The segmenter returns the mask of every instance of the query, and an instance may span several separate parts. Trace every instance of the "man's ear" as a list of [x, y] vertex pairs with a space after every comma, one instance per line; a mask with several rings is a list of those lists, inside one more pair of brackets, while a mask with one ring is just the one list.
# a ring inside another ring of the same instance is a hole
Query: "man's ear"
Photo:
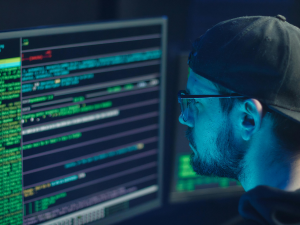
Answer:
[[261, 103], [258, 100], [254, 99], [246, 99], [241, 105], [241, 109], [240, 107], [241, 113], [241, 118], [239, 126], [240, 126], [241, 130], [241, 134], [242, 138], [246, 141], [250, 140], [253, 134], [254, 134], [260, 129], [262, 121], [263, 115], [263, 107]]

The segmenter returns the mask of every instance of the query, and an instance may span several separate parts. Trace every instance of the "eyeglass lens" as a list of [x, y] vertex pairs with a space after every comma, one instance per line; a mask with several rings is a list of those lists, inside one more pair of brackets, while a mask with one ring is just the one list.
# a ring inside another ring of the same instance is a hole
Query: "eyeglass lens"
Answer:
[[[184, 99], [179, 96], [178, 97], [178, 102], [180, 103], [181, 111], [182, 116], [184, 121], [187, 121], [188, 119], [188, 99]], [[182, 92], [181, 95], [184, 95]]]

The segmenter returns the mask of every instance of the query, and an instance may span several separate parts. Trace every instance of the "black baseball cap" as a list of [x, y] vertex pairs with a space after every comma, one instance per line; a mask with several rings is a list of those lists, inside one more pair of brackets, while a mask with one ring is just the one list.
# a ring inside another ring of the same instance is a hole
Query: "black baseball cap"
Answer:
[[194, 72], [213, 82], [217, 83], [235, 92], [244, 96], [257, 99], [268, 106], [271, 109], [300, 123], [300, 29], [287, 22], [285, 17], [280, 14], [275, 17], [259, 16], [240, 17], [218, 23], [195, 41], [191, 52], [189, 56], [188, 64]]

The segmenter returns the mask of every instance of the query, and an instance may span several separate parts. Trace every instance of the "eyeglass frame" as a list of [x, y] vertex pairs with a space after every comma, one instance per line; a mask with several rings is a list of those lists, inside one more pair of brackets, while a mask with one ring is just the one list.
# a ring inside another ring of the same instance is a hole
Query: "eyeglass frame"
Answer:
[[[183, 104], [181, 99], [196, 99], [213, 98], [238, 98], [245, 97], [245, 96], [234, 93], [226, 95], [190, 95], [184, 90], [179, 90], [178, 95], [178, 101], [180, 105], [181, 109], [181, 114], [184, 121], [187, 122], [188, 118], [187, 117], [185, 121], [185, 119], [183, 109], [184, 107], [181, 105]], [[188, 109], [189, 104], [188, 103], [186, 109]], [[181, 94], [183, 93], [184, 95]]]

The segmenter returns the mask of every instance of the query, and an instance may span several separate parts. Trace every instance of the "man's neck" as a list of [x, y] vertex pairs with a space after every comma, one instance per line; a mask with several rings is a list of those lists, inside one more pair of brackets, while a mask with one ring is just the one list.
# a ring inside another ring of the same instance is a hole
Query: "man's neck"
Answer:
[[247, 191], [259, 185], [265, 185], [278, 188], [284, 190], [289, 191], [293, 191], [300, 188], [300, 158], [293, 157], [289, 151], [280, 148], [276, 140], [274, 135], [270, 133], [269, 135], [264, 135], [254, 141], [249, 148], [245, 157], [245, 165], [243, 173], [241, 177], [240, 181], [245, 190]]

